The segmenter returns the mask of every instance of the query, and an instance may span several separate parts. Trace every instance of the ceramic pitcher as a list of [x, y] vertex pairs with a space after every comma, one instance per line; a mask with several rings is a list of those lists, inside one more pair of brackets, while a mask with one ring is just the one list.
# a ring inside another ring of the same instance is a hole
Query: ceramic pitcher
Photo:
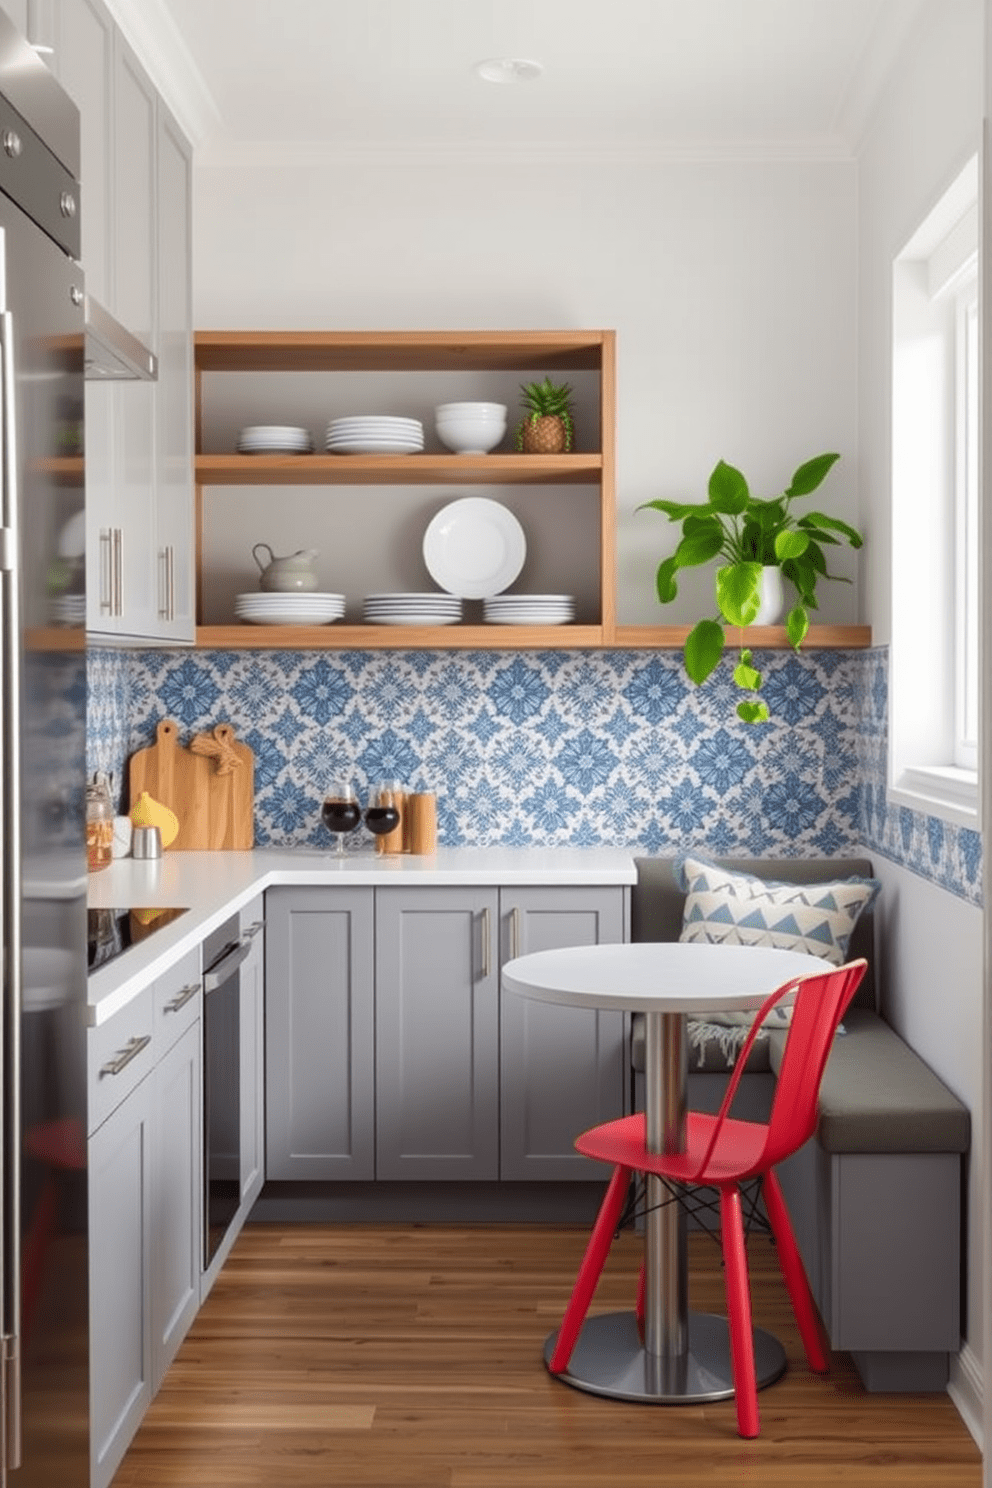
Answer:
[[[308, 592], [317, 590], [318, 576], [313, 565], [319, 550], [308, 549], [300, 550], [291, 555], [277, 557], [267, 543], [261, 542], [253, 547], [252, 552], [260, 571], [259, 587], [264, 591], [277, 592]], [[264, 563], [259, 555], [260, 550], [268, 554], [268, 564]]]

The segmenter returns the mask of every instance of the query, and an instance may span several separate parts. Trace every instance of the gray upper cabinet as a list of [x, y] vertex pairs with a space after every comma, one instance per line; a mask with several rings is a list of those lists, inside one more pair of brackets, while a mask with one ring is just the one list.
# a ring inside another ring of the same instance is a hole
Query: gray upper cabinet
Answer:
[[124, 643], [191, 644], [194, 638], [193, 465], [191, 246], [191, 156], [188, 144], [101, 0], [60, 0], [51, 13], [55, 72], [81, 111], [82, 249], [87, 291], [160, 358], [157, 382], [86, 382], [87, 626], [92, 634]]
[[[591, 1126], [624, 1115], [626, 1070], [624, 1013], [557, 1006], [522, 997], [503, 988], [500, 1006], [500, 1176], [505, 1180], [539, 1180], [604, 1179], [604, 1168], [574, 1152], [574, 1137]], [[626, 939], [625, 891], [619, 887], [526, 887], [500, 890], [502, 958], [565, 947], [621, 942]]]
[[374, 1177], [374, 992], [373, 889], [284, 888], [266, 893], [266, 1174], [269, 1179], [370, 1179]]
[[495, 1179], [498, 1175], [498, 967], [496, 942], [498, 901], [496, 888], [385, 889], [376, 890], [376, 1176], [380, 1179]]
[[187, 141], [160, 99], [157, 105], [158, 356], [160, 377], [155, 387], [155, 557], [156, 631], [167, 640], [191, 643], [195, 640], [195, 604], [193, 516], [192, 339], [192, 155]]

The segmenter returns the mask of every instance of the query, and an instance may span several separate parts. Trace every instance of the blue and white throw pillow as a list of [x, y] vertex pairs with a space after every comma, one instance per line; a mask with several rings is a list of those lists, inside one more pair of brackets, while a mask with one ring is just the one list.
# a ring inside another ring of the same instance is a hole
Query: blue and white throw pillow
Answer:
[[[675, 877], [686, 894], [680, 941], [767, 946], [804, 952], [840, 966], [846, 961], [850, 938], [860, 914], [873, 903], [881, 886], [877, 879], [858, 877], [802, 884], [765, 880], [750, 874], [730, 870], [686, 853], [675, 862]], [[748, 1012], [708, 1012], [706, 1021], [728, 1027], [749, 1025], [754, 1015]], [[775, 1008], [768, 1026], [789, 1026], [791, 1008]]]

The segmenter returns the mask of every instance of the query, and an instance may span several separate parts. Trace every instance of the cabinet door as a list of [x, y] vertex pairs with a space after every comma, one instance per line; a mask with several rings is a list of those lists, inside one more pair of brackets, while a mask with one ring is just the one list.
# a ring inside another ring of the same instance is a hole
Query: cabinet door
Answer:
[[264, 899], [260, 895], [241, 911], [242, 932], [253, 935], [250, 955], [241, 968], [240, 979], [241, 1002], [240, 1010], [241, 1065], [240, 1069], [241, 1165], [241, 1202], [246, 1212], [261, 1190], [264, 1178]]
[[[156, 187], [155, 180], [156, 94], [132, 52], [118, 31], [115, 36], [112, 222], [113, 226], [113, 291], [111, 308], [125, 327], [152, 349], [157, 347], [156, 300], [157, 249], [155, 227]], [[123, 382], [113, 388], [114, 459], [113, 466], [114, 519], [122, 614], [113, 628], [123, 636], [154, 637], [158, 626], [154, 514], [154, 437], [155, 383]]]
[[374, 990], [373, 889], [277, 888], [266, 893], [265, 1002], [266, 1172], [268, 1179], [372, 1179], [375, 1153], [373, 1068]]
[[155, 537], [158, 635], [175, 642], [190, 643], [194, 640], [193, 453], [191, 250], [191, 194], [192, 160], [190, 146], [160, 100], [157, 106], [158, 353], [160, 370], [155, 388]]
[[134, 1089], [89, 1139], [91, 1458], [91, 1488], [106, 1488], [119, 1464], [152, 1396], [151, 1336], [148, 1326], [150, 1281], [152, 1078], [151, 1074]]
[[[591, 1178], [602, 1182], [605, 1169], [573, 1151], [574, 1137], [595, 1124], [622, 1116], [625, 1109], [624, 1013], [617, 1011], [569, 1008], [527, 999], [503, 988], [500, 1012], [501, 1147], [500, 1176], [504, 1179], [542, 1179], [550, 1181]], [[535, 951], [622, 941], [626, 938], [623, 888], [550, 887], [501, 890], [501, 937], [505, 959]]]
[[59, 0], [52, 13], [53, 25], [54, 71], [80, 111], [81, 246], [82, 262], [85, 267], [87, 291], [106, 306], [111, 302], [112, 229], [111, 198], [112, 127], [111, 101], [114, 60], [114, 26], [106, 7], [98, 0]]
[[158, 1063], [153, 1077], [152, 1216], [151, 1318], [153, 1390], [158, 1390], [167, 1368], [198, 1311], [200, 1297], [202, 1104], [201, 1054], [202, 1028], [197, 1019]]
[[473, 888], [377, 889], [376, 894], [376, 1176], [381, 1179], [495, 1179], [498, 1175], [498, 1051], [496, 921], [498, 901], [496, 890]]

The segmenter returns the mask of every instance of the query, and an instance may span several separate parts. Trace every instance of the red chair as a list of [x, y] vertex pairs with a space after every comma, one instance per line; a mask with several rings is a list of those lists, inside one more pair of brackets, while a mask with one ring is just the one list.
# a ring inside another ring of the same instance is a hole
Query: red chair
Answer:
[[[565, 1371], [607, 1256], [632, 1173], [649, 1171], [677, 1184], [720, 1189], [721, 1238], [725, 1267], [731, 1357], [739, 1434], [746, 1438], [758, 1436], [759, 1423], [749, 1287], [740, 1184], [761, 1175], [763, 1195], [783, 1275], [811, 1369], [822, 1373], [829, 1369], [829, 1347], [801, 1260], [774, 1166], [802, 1146], [815, 1131], [819, 1086], [837, 1028], [864, 975], [867, 964], [863, 959], [784, 985], [765, 1000], [742, 1049], [717, 1115], [689, 1112], [685, 1152], [661, 1155], [647, 1151], [643, 1112], [594, 1128], [575, 1141], [578, 1152], [616, 1166], [585, 1254], [548, 1367], [553, 1375]], [[773, 1007], [795, 990], [796, 997], [768, 1123], [731, 1119], [729, 1112], [757, 1032]], [[636, 1302], [639, 1321], [643, 1319], [643, 1269]]]

